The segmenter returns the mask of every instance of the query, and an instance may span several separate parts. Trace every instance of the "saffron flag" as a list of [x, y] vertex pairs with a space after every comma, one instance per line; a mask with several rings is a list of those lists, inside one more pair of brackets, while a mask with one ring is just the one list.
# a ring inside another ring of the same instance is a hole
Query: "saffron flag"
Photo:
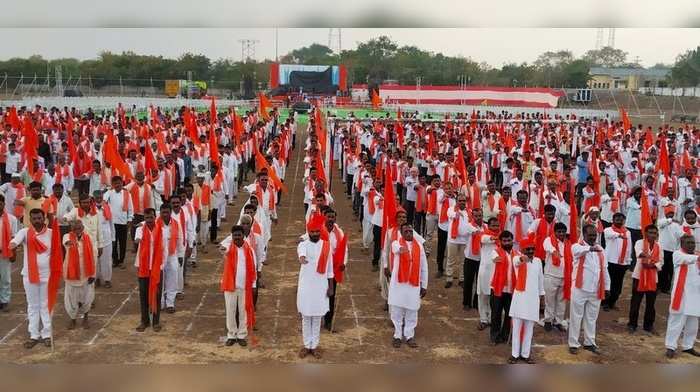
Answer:
[[379, 110], [382, 102], [381, 103], [381, 98], [379, 97], [378, 92], [373, 90], [371, 93], [371, 100], [372, 106], [374, 110]]
[[119, 154], [118, 149], [117, 141], [111, 129], [106, 132], [106, 140], [103, 147], [104, 155], [104, 160], [109, 163], [110, 163], [111, 167], [125, 179], [130, 181], [134, 180], [133, 176], [129, 167]]

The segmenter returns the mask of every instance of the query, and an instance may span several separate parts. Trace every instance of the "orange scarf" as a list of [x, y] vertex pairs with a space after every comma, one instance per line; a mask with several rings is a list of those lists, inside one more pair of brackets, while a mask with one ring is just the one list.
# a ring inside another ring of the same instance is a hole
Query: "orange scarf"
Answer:
[[[518, 265], [516, 278], [515, 289], [517, 291], [523, 292], [526, 288], [527, 278], [527, 266], [528, 262], [522, 262]], [[522, 258], [527, 256], [521, 256]]]
[[337, 245], [333, 258], [334, 278], [337, 283], [342, 283], [344, 279], [344, 272], [340, 268], [344, 263], [347, 250], [348, 235], [346, 234], [335, 223], [333, 230], [335, 233], [337, 241]]
[[625, 260], [627, 248], [628, 247], [627, 230], [625, 227], [622, 227], [618, 228], [613, 225], [612, 227], [611, 225], [612, 230], [617, 233], [623, 235], [623, 239], [622, 246], [619, 258], [618, 260], [618, 264], [623, 264]]
[[34, 284], [38, 284], [40, 280], [37, 258], [37, 254], [46, 252], [49, 247], [39, 240], [38, 237], [46, 232], [47, 228], [45, 226], [41, 232], [37, 233], [34, 227], [30, 227], [27, 233], [27, 256], [28, 278], [30, 283]]
[[457, 206], [455, 206], [455, 210], [456, 214], [452, 221], [450, 231], [450, 236], [452, 239], [456, 239], [459, 233], [459, 227], [460, 221], [462, 217], [461, 213], [461, 209], [460, 211]]
[[552, 237], [553, 233], [554, 222], [548, 223], [544, 217], [541, 217], [537, 226], [535, 240], [536, 240], [534, 256], [539, 258], [544, 261], [545, 257], [545, 253], [543, 245], [544, 240], [549, 236]]
[[421, 186], [422, 185], [417, 185], [416, 194], [415, 208], [415, 212], [423, 212], [425, 209], [425, 205], [424, 207], [426, 195], [425, 192], [425, 187]]
[[2, 220], [1, 224], [2, 234], [0, 237], [1, 254], [3, 258], [7, 259], [11, 258], [14, 253], [10, 248], [10, 243], [12, 234], [11, 229], [8, 212], [4, 211], [2, 215]]
[[[248, 243], [244, 242], [242, 247], [245, 255], [245, 265], [246, 271], [245, 288], [245, 307], [247, 326], [248, 330], [252, 329], [255, 322], [255, 318], [252, 289], [256, 278], [256, 273], [252, 247]], [[232, 242], [226, 256], [223, 273], [220, 286], [221, 291], [227, 291], [231, 292], [236, 290], [236, 283], [238, 260], [238, 247]]]
[[[80, 280], [81, 278], [79, 260], [78, 240], [77, 235], [73, 232], [69, 233], [69, 238], [72, 243], [68, 250], [68, 261], [66, 275], [66, 280]], [[95, 276], [95, 265], [93, 249], [91, 240], [87, 233], [83, 232], [80, 240], [83, 242], [83, 268], [85, 275], [87, 278]]]
[[330, 241], [326, 240], [319, 240], [322, 241], [322, 247], [317, 266], [317, 272], [320, 274], [325, 275], [326, 273], [327, 264], [330, 251]]
[[[268, 211], [272, 212], [275, 208], [275, 202], [274, 191], [268, 186], [266, 190], [269, 191], [268, 207]], [[260, 185], [256, 183], [256, 194], [258, 198], [258, 201], [261, 206], [263, 205], [263, 199], [264, 191]]]
[[[399, 264], [397, 278], [398, 283], [408, 283], [412, 286], [419, 287], [420, 264], [420, 247], [415, 238], [412, 242], [410, 252], [400, 254], [399, 259]], [[407, 243], [403, 237], [399, 241], [400, 247], [406, 247]]]
[[[144, 210], [151, 207], [151, 192], [150, 185], [145, 183], [141, 186], [135, 183], [134, 183], [129, 192], [132, 197], [132, 201], [134, 209], [134, 214], [142, 215]], [[143, 188], [143, 196], [139, 198], [141, 191]]]
[[431, 192], [428, 197], [428, 201], [427, 212], [428, 214], [435, 215], [437, 212], [437, 188], [433, 188]]
[[49, 198], [45, 199], [45, 200], [42, 206], [42, 209], [48, 214], [56, 215], [58, 206], [58, 200], [55, 195], [51, 195]]
[[[563, 253], [564, 259], [564, 271], [563, 294], [565, 300], [570, 300], [571, 292], [571, 277], [573, 269], [573, 256], [571, 244], [566, 238], [563, 243], [564, 249]], [[552, 245], [558, 253], [559, 251], [559, 242], [555, 235], [551, 234], [549, 237]], [[558, 268], [561, 264], [561, 259], [558, 255], [553, 253], [552, 256], [552, 265]]]
[[139, 243], [139, 255], [138, 278], [148, 278], [151, 274], [150, 267], [151, 269], [151, 263], [152, 253], [151, 249], [153, 238], [153, 232], [148, 228], [147, 224], [144, 223], [142, 227], [142, 237]]
[[[151, 273], [149, 281], [149, 305], [152, 312], [155, 312], [158, 299], [156, 294], [160, 280], [161, 267], [163, 263], [164, 252], [162, 239], [164, 222], [160, 217], [156, 221], [156, 225], [153, 234], [154, 241], [153, 260], [153, 264], [151, 267]], [[168, 256], [171, 256], [177, 253], [178, 234], [179, 230], [177, 222], [171, 218], [169, 223], [170, 235], [167, 252]]]
[[[599, 265], [599, 282], [597, 295], [600, 300], [605, 299], [605, 271], [604, 260], [602, 252], [596, 252], [598, 257]], [[577, 267], [576, 278], [576, 283], [575, 281], [576, 288], [581, 289], [583, 286], [583, 277], [586, 254], [579, 257], [579, 262]], [[580, 243], [585, 246], [588, 244]]]
[[373, 187], [368, 193], [368, 210], [369, 214], [373, 215], [375, 213], [376, 209], [375, 203], [374, 198], [375, 200], [376, 191]]
[[[677, 280], [675, 289], [673, 294], [671, 308], [675, 311], [679, 311], [682, 301], [685, 289], [685, 285], [687, 277], [688, 271], [688, 264], [681, 264], [679, 270], [678, 280]], [[683, 250], [682, 253], [686, 254]]]
[[515, 234], [514, 232], [515, 238], [515, 240], [518, 244], [523, 238], [522, 217], [523, 214], [527, 212], [531, 212], [528, 208], [520, 207], [524, 209], [524, 210], [515, 214]]
[[441, 207], [439, 217], [439, 223], [443, 223], [447, 221], [448, 219], [447, 212], [449, 208], [449, 201], [450, 199], [445, 195], [441, 203]]
[[498, 256], [502, 261], [495, 263], [494, 271], [491, 283], [491, 287], [494, 291], [494, 295], [500, 297], [502, 294], [507, 284], [509, 272], [511, 276], [511, 282], [515, 282], [515, 273], [512, 264], [512, 257], [518, 255], [518, 252], [513, 249], [508, 253], [499, 246], [496, 249]]
[[[26, 191], [24, 185], [25, 184], [19, 183], [15, 185], [12, 185], [15, 190], [15, 200], [20, 200], [24, 198], [26, 194]], [[17, 218], [23, 217], [24, 211], [24, 207], [22, 206], [14, 206], [13, 213]], [[24, 222], [27, 223], [29, 222]]]
[[[223, 176], [221, 171], [219, 171], [215, 177], [213, 181], [213, 190], [216, 192], [221, 192], [223, 188], [222, 186], [223, 180]], [[260, 204], [263, 200], [259, 200]]]
[[[643, 252], [650, 256], [642, 261], [637, 289], [638, 292], [655, 292], [657, 285], [657, 269], [651, 267], [660, 262], [660, 247], [657, 241], [653, 246], [650, 252], [649, 245], [649, 241], [644, 240], [643, 243], [644, 245]], [[648, 269], [644, 267], [648, 265]]]
[[472, 233], [471, 244], [471, 254], [476, 256], [480, 256], [481, 246], [481, 239], [484, 233], [498, 235], [495, 233], [490, 232], [486, 226], [482, 225], [478, 225], [475, 223], [472, 224], [476, 227], [481, 227], [481, 230], [477, 230], [476, 232]]

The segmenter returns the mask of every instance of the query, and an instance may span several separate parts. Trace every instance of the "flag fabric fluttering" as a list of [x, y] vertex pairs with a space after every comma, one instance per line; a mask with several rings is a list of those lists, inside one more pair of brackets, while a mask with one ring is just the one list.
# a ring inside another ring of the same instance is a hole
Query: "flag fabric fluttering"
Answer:
[[383, 248], [386, 235], [388, 229], [396, 226], [396, 218], [397, 208], [396, 197], [394, 189], [394, 183], [392, 180], [391, 170], [385, 170], [384, 187], [384, 205], [383, 207], [381, 245]]
[[372, 106], [374, 110], [379, 110], [381, 106], [382, 102], [380, 97], [378, 93], [378, 91], [372, 90], [371, 95], [371, 100]]
[[267, 121], [270, 118], [268, 113], [269, 111], [273, 106], [271, 102], [263, 93], [259, 93], [258, 95], [259, 101], [259, 106], [258, 108], [260, 117]]
[[24, 144], [22, 152], [27, 163], [28, 171], [30, 175], [34, 175], [34, 164], [33, 160], [38, 158], [38, 134], [31, 118], [28, 114], [25, 114], [22, 129], [22, 134], [24, 137]]
[[134, 178], [129, 167], [120, 155], [118, 151], [118, 143], [114, 134], [111, 129], [106, 132], [106, 139], [103, 148], [104, 160], [110, 164], [112, 168], [126, 180], [133, 181]]

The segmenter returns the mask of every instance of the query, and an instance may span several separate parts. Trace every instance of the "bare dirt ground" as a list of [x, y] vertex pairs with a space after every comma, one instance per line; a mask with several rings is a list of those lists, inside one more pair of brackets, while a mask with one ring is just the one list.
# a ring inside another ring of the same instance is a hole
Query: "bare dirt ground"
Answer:
[[[377, 284], [377, 273], [371, 271], [371, 255], [361, 250], [359, 223], [353, 220], [350, 200], [345, 198], [338, 173], [334, 173], [332, 192], [335, 198], [339, 225], [351, 235], [347, 283], [338, 287], [336, 333], [331, 334], [323, 330], [321, 337], [322, 359], [298, 359], [297, 353], [301, 343], [300, 320], [296, 310], [296, 289], [298, 269], [296, 250], [299, 235], [304, 231], [303, 196], [301, 152], [296, 149], [287, 170], [288, 193], [284, 195], [279, 208], [279, 224], [274, 227], [263, 278], [267, 288], [260, 290], [257, 312], [256, 345], [224, 347], [225, 325], [224, 300], [218, 286], [221, 269], [221, 256], [212, 244], [205, 255], [200, 250], [199, 267], [189, 271], [189, 284], [175, 314], [161, 314], [163, 329], [159, 334], [148, 329], [143, 334], [135, 331], [139, 318], [136, 272], [133, 266], [133, 253], [129, 253], [126, 270], [115, 269], [112, 289], [97, 288], [95, 308], [91, 314], [92, 329], [68, 331], [61, 290], [54, 317], [55, 353], [40, 345], [31, 350], [23, 349], [22, 344], [27, 337], [26, 304], [19, 273], [21, 261], [14, 265], [12, 302], [10, 313], [0, 313], [0, 361], [14, 363], [149, 364], [258, 363], [318, 362], [326, 363], [504, 363], [510, 352], [510, 345], [491, 346], [488, 341], [488, 330], [477, 331], [478, 315], [476, 311], [464, 311], [461, 306], [461, 288], [444, 289], [442, 280], [434, 279], [432, 270], [427, 295], [420, 310], [416, 337], [419, 347], [394, 349], [390, 344], [393, 328], [382, 306]], [[542, 363], [665, 363], [663, 337], [670, 296], [661, 294], [657, 301], [657, 329], [662, 336], [649, 336], [642, 332], [629, 336], [626, 327], [631, 278], [628, 273], [618, 311], [600, 313], [597, 341], [604, 355], [596, 356], [585, 351], [575, 356], [568, 354], [565, 334], [554, 332], [546, 333], [540, 326], [535, 326], [533, 356]], [[241, 193], [227, 212], [227, 219], [219, 239], [224, 237], [247, 197]], [[673, 363], [700, 362], [687, 355], [680, 355]], [[428, 267], [434, 269], [434, 254]]]

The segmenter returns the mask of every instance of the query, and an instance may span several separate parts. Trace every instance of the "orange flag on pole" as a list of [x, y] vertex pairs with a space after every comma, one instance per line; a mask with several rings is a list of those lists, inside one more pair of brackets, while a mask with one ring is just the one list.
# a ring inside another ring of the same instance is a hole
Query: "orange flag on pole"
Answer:
[[104, 146], [104, 160], [109, 163], [110, 163], [111, 167], [125, 179], [130, 181], [134, 180], [134, 178], [129, 167], [119, 154], [117, 148], [117, 141], [111, 129], [106, 132], [107, 137]]
[[273, 168], [270, 167], [262, 153], [256, 150], [254, 156], [255, 154], [255, 158], [256, 170], [259, 172], [262, 168], [266, 169], [269, 177], [276, 189], [280, 189], [284, 193], [288, 192], [286, 187], [279, 178]]

